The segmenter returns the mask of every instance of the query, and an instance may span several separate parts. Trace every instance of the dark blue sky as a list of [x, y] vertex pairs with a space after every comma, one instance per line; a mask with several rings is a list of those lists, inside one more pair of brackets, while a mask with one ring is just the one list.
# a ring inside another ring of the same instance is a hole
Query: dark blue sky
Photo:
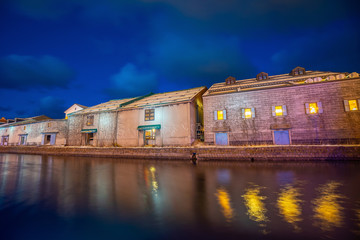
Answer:
[[12, 0], [2, 0], [0, 4], [0, 117], [10, 118], [17, 117], [26, 117], [43, 114], [56, 118], [64, 118], [63, 112], [74, 103], [90, 106], [113, 99], [143, 95], [149, 92], [163, 92], [201, 86], [210, 87], [213, 83], [220, 82], [230, 75], [239, 79], [253, 77], [259, 72], [264, 71], [271, 75], [285, 73], [297, 66], [302, 66], [309, 70], [340, 71], [347, 72], [360, 71], [360, 27], [359, 2], [354, 0], [187, 0]]

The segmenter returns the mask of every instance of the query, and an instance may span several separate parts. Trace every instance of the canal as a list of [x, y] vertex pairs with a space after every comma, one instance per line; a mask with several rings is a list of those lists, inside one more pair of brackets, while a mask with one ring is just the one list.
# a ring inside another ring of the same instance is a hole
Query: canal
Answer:
[[119, 159], [30, 155], [0, 154], [0, 239], [78, 239], [245, 239], [355, 239], [360, 237], [360, 163], [322, 163], [306, 162], [268, 163], [200, 162], [196, 167], [188, 162], [127, 160]]

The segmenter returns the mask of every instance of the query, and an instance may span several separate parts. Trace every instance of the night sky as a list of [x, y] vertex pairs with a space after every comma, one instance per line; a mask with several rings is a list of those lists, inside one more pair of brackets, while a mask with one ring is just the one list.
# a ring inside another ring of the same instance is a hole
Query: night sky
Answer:
[[253, 77], [263, 70], [271, 75], [287, 73], [296, 66], [301, 66], [308, 70], [351, 72], [360, 72], [360, 6], [357, 0], [137, 0], [0, 0], [0, 118], [29, 117], [43, 114], [53, 118], [63, 118], [65, 110], [75, 103], [90, 106], [114, 99], [139, 96], [152, 92], [172, 91], [201, 86], [209, 87], [214, 83], [223, 81], [230, 75], [240, 79]]

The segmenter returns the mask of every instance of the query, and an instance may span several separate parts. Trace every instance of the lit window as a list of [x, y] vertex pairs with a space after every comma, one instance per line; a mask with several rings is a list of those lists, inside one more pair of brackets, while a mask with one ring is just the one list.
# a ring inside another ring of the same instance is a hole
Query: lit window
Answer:
[[94, 116], [92, 115], [88, 116], [87, 115], [87, 120], [86, 125], [88, 126], [92, 126], [94, 123]]
[[275, 106], [275, 112], [276, 116], [282, 116], [283, 115], [283, 111], [282, 106]]
[[226, 120], [226, 110], [216, 110], [218, 111], [214, 111], [214, 120]]
[[286, 105], [281, 105], [283, 106], [279, 105], [281, 106], [272, 106], [272, 116], [286, 116], [287, 114], [287, 110]]
[[151, 121], [155, 120], [155, 114], [154, 116], [155, 112], [154, 114], [155, 109], [146, 109], [145, 112], [145, 121]]
[[155, 137], [156, 129], [151, 129], [153, 130], [145, 130], [145, 139], [148, 140], [155, 140]]
[[358, 105], [356, 100], [350, 100], [348, 101], [349, 105], [349, 109], [350, 111], [354, 111], [358, 110]]
[[23, 129], [26, 130], [26, 126], [25, 125]]
[[252, 116], [252, 112], [250, 108], [246, 108], [248, 109], [245, 109], [245, 118], [251, 118]]
[[313, 102], [311, 103], [305, 103], [306, 113], [307, 114], [313, 114], [311, 115], [321, 114], [323, 113], [323, 109], [322, 104], [321, 102]]
[[217, 119], [219, 120], [223, 120], [224, 119], [223, 115], [223, 111], [217, 111]]
[[309, 113], [312, 114], [316, 114], [318, 111], [317, 103], [309, 103]]

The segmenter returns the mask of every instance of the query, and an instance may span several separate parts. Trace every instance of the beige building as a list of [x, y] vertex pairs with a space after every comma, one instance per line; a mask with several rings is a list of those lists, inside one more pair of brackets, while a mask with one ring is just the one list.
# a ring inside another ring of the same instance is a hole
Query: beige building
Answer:
[[7, 145], [56, 145], [63, 146], [66, 144], [67, 130], [67, 124], [65, 120], [52, 119], [46, 116], [39, 116], [35, 117], [20, 119], [16, 119], [0, 126], [0, 136], [1, 138], [0, 145], [6, 146]]
[[68, 145], [118, 146], [170, 146], [191, 145], [195, 140], [202, 137], [203, 116], [202, 95], [206, 90], [206, 86], [179, 91], [155, 94], [150, 94], [136, 98], [109, 101], [109, 102], [97, 105], [69, 115], [69, 138]]
[[69, 115], [73, 113], [87, 108], [87, 106], [82, 105], [78, 104], [74, 104], [64, 112], [65, 114], [65, 119], [68, 119], [68, 115]]
[[349, 73], [314, 71], [307, 71], [303, 68], [297, 67], [289, 73], [271, 76], [263, 72], [251, 79], [237, 80], [231, 76], [223, 82], [214, 84], [203, 96], [204, 106], [205, 142], [209, 144], [224, 145], [269, 144], [315, 144], [360, 143], [360, 137], [360, 79], [357, 73]]

